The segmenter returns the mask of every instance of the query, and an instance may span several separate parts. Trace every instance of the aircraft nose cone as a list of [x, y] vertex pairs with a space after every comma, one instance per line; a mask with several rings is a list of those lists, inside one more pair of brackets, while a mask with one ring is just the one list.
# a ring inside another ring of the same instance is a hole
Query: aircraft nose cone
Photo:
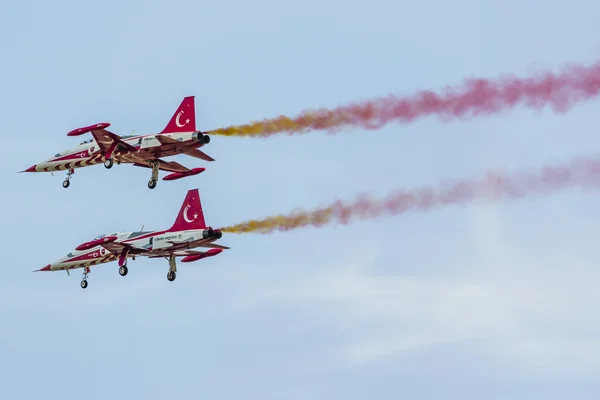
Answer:
[[36, 168], [37, 166], [37, 164], [33, 165], [27, 169], [23, 171], [20, 172], [37, 172]]
[[48, 265], [38, 270], [33, 271], [33, 272], [50, 271], [51, 271], [51, 264], [48, 264]]

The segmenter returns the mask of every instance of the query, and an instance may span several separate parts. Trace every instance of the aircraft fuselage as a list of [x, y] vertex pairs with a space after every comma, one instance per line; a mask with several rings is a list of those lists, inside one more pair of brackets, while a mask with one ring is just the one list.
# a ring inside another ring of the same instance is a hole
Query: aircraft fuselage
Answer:
[[[123, 259], [132, 258], [136, 256], [157, 257], [168, 257], [171, 253], [196, 247], [200, 245], [209, 243], [219, 238], [220, 234], [214, 237], [209, 234], [209, 229], [196, 229], [174, 232], [164, 231], [114, 232], [96, 237], [91, 242], [97, 241], [104, 238], [115, 238], [114, 243], [127, 245], [128, 250]], [[56, 271], [83, 268], [114, 261], [120, 258], [121, 254], [115, 254], [99, 244], [88, 249], [82, 250], [74, 250], [64, 257], [46, 266], [41, 270], [48, 271]]]
[[[117, 164], [124, 163], [134, 163], [137, 161], [130, 156], [144, 152], [150, 153], [155, 157], [166, 157], [181, 154], [188, 149], [194, 149], [203, 145], [202, 135], [199, 131], [163, 134], [155, 134], [136, 136], [128, 136], [122, 137], [124, 142], [136, 148], [137, 152], [132, 150], [120, 151], [118, 145], [111, 157]], [[52, 172], [77, 169], [106, 162], [106, 158], [95, 139], [92, 138], [81, 143], [74, 148], [57, 153], [52, 157], [32, 166], [23, 172]], [[157, 136], [165, 136], [180, 142], [176, 144], [162, 144], [157, 138]]]

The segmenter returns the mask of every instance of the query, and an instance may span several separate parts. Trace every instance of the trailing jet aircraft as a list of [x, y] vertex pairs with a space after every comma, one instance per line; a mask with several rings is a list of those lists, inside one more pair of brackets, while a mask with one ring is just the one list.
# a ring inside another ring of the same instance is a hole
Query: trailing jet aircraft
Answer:
[[159, 175], [159, 170], [173, 172], [162, 179], [173, 180], [202, 173], [206, 168], [196, 168], [190, 169], [174, 161], [168, 162], [160, 158], [183, 154], [207, 161], [214, 161], [214, 159], [198, 149], [211, 141], [210, 137], [196, 129], [194, 96], [189, 96], [184, 98], [180, 105], [165, 128], [158, 134], [119, 136], [107, 130], [111, 123], [100, 123], [76, 129], [68, 133], [67, 136], [77, 136], [91, 132], [92, 138], [82, 142], [75, 148], [58, 153], [53, 157], [32, 166], [22, 172], [51, 172], [67, 170], [67, 176], [63, 183], [64, 188], [69, 187], [71, 177], [76, 169], [103, 163], [106, 169], [112, 168], [114, 161], [118, 164], [126, 163], [141, 167], [150, 168], [152, 172], [148, 186], [151, 190], [156, 187]]
[[[136, 256], [144, 256], [150, 258], [159, 258], [163, 257], [169, 261], [169, 270], [166, 277], [170, 281], [174, 281], [176, 277], [176, 257], [183, 257], [182, 262], [191, 262], [216, 255], [229, 247], [213, 243], [222, 237], [222, 232], [206, 225], [199, 195], [198, 189], [191, 189], [187, 194], [176, 219], [172, 227], [166, 230], [157, 231], [115, 232], [101, 235], [88, 242], [83, 243], [65, 257], [40, 269], [32, 272], [47, 271], [65, 271], [70, 275], [69, 270], [73, 269], [84, 268], [84, 272], [80, 287], [84, 288], [88, 287], [87, 276], [91, 271], [91, 266], [118, 260], [119, 274], [124, 277], [128, 272], [127, 261], [129, 257], [135, 260]], [[191, 250], [197, 247], [210, 248], [206, 251]]]

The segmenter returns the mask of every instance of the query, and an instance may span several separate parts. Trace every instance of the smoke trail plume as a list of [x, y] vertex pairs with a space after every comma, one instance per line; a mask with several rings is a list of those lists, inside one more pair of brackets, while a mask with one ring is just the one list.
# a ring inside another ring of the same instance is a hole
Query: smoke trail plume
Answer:
[[216, 135], [235, 136], [266, 137], [280, 133], [296, 134], [316, 130], [326, 130], [333, 133], [343, 128], [359, 127], [371, 130], [375, 130], [393, 122], [403, 122], [408, 123], [420, 118], [436, 114], [447, 120], [453, 117], [460, 118], [492, 114], [514, 107], [522, 103], [531, 108], [540, 109], [550, 104], [555, 112], [565, 112], [576, 103], [596, 97], [600, 90], [600, 62], [587, 67], [579, 65], [570, 65], [558, 74], [547, 72], [526, 78], [510, 76], [495, 80], [481, 79], [466, 79], [462, 86], [447, 88], [441, 95], [430, 91], [421, 91], [409, 97], [400, 98], [391, 95], [362, 102], [350, 104], [333, 109], [308, 110], [293, 118], [283, 116], [243, 125], [217, 129], [209, 132]]
[[464, 204], [475, 201], [493, 201], [523, 198], [527, 196], [547, 196], [557, 191], [577, 186], [596, 189], [600, 188], [600, 156], [595, 158], [578, 158], [566, 163], [546, 166], [534, 171], [523, 171], [512, 174], [500, 171], [488, 171], [482, 179], [451, 182], [445, 182], [433, 187], [423, 187], [410, 190], [400, 190], [382, 199], [374, 199], [367, 196], [360, 196], [352, 202], [337, 201], [326, 207], [307, 211], [301, 210], [285, 215], [280, 215], [249, 221], [223, 228], [225, 232], [237, 233], [256, 232], [264, 234], [276, 231], [284, 231], [308, 226], [319, 227], [329, 224], [345, 224], [357, 219], [365, 220], [387, 215], [399, 215], [411, 211], [430, 211], [443, 206]]

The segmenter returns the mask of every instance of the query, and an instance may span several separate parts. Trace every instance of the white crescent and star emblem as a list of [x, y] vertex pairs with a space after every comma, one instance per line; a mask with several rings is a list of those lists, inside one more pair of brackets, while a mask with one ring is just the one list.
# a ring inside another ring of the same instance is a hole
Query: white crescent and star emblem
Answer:
[[191, 205], [187, 204], [183, 212], [183, 216], [184, 220], [188, 223], [191, 223], [198, 218], [198, 214], [196, 213], [194, 214], [194, 218], [192, 221], [188, 216], [188, 211]]
[[184, 124], [183, 125], [180, 121], [180, 118], [184, 112], [184, 110], [181, 110], [177, 115], [176, 120], [175, 122], [177, 126], [181, 128], [182, 127], [186, 125], [190, 122], [190, 119], [186, 119]]

